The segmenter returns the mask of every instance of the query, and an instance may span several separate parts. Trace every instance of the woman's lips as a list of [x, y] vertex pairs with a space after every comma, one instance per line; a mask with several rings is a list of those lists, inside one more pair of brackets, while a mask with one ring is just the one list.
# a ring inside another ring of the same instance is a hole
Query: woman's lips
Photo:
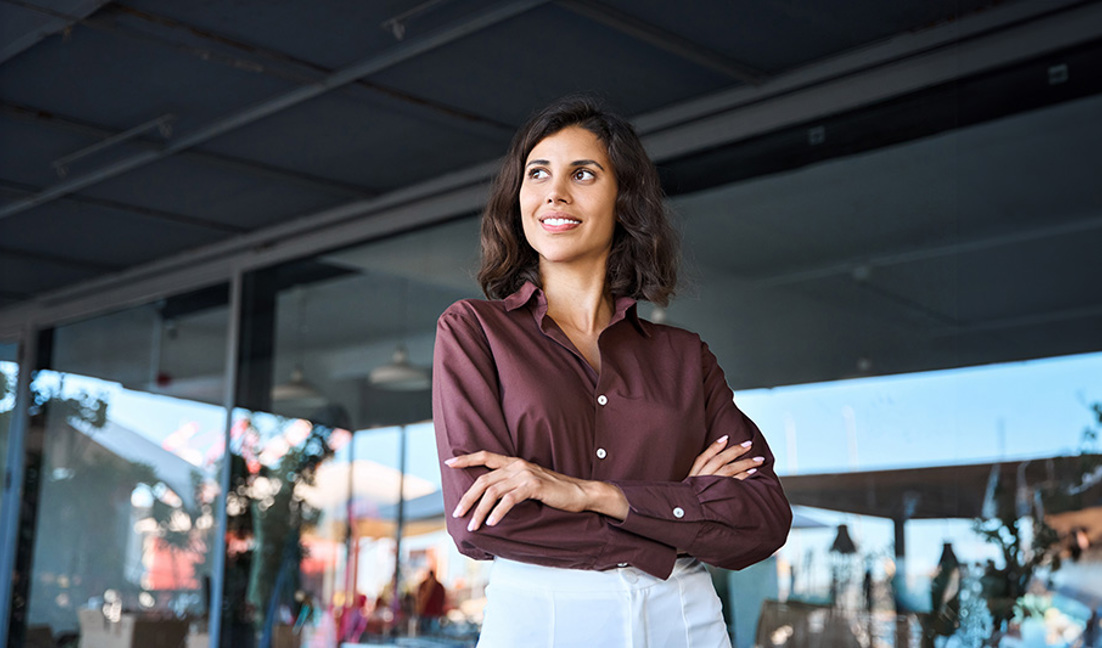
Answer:
[[581, 221], [569, 217], [561, 216], [550, 216], [539, 219], [544, 230], [553, 233], [569, 231], [581, 225]]

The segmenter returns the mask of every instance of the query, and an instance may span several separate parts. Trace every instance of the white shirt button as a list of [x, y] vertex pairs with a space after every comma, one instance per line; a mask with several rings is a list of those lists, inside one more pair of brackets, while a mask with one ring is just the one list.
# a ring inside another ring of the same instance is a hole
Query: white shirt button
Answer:
[[599, 405], [603, 405], [602, 406], [607, 404], [608, 400], [607, 396], [603, 394], [602, 394], [597, 397], [597, 401]]
[[599, 448], [596, 450], [596, 454], [599, 459], [603, 459], [607, 457], [607, 451], [603, 448]]
[[672, 512], [675, 518], [679, 519], [684, 517], [685, 513], [684, 509], [680, 507], [675, 507]]

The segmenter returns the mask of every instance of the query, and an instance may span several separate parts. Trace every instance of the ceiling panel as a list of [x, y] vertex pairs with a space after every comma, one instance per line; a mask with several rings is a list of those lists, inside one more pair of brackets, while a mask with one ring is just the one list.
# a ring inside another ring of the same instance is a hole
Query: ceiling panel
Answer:
[[0, 240], [4, 248], [91, 262], [121, 269], [133, 265], [155, 261], [165, 256], [217, 241], [228, 234], [223, 231], [164, 219], [139, 213], [65, 200], [60, 200], [29, 212], [25, 212], [0, 221]]
[[84, 191], [83, 195], [157, 209], [170, 208], [176, 213], [250, 229], [272, 224], [346, 201], [347, 195], [338, 196], [286, 181], [238, 173], [229, 173], [224, 169], [183, 157], [172, 157], [147, 165], [127, 174], [98, 184]]
[[476, 134], [463, 127], [457, 117], [453, 128], [443, 119], [426, 120], [416, 113], [410, 114], [341, 93], [333, 93], [315, 99], [213, 140], [202, 149], [214, 151], [360, 186], [373, 191], [382, 191], [444, 173], [455, 171], [498, 156], [506, 148], [511, 134], [499, 131]]
[[102, 269], [92, 269], [86, 266], [58, 262], [45, 258], [11, 253], [4, 249], [7, 246], [0, 246], [0, 295], [7, 297], [15, 296], [24, 298], [39, 293], [93, 278], [102, 272]]
[[296, 87], [287, 81], [263, 74], [205, 61], [198, 57], [163, 45], [77, 25], [69, 32], [48, 37], [35, 47], [6, 62], [0, 70], [0, 96], [4, 100], [70, 115], [120, 131], [129, 129], [166, 114], [176, 115], [174, 129], [177, 135], [243, 107]]
[[[0, 114], [0, 176], [4, 181], [28, 184], [36, 188], [48, 186], [61, 180], [52, 162], [96, 143], [97, 139], [71, 130], [52, 127], [43, 120], [37, 120], [25, 113], [6, 111]], [[79, 168], [74, 164], [72, 170]]]
[[308, 4], [297, 0], [249, 0], [193, 2], [177, 2], [170, 0], [132, 0], [124, 5], [139, 11], [179, 21], [198, 30], [213, 32], [240, 43], [281, 52], [292, 57], [335, 69], [374, 55], [391, 47], [398, 41], [383, 25], [388, 19], [412, 12], [404, 21], [404, 38], [411, 39], [452, 24], [479, 9], [495, 4], [498, 0], [465, 0], [461, 2], [428, 3], [423, 0], [311, 0]]
[[601, 0], [608, 4], [748, 65], [763, 71], [773, 73], [799, 66], [873, 42], [935, 24], [950, 21], [959, 16], [988, 8], [993, 3], [989, 0], [931, 0], [924, 2], [883, 2], [879, 0], [781, 0], [721, 2], [696, 1], [678, 2], [678, 11], [670, 11], [668, 2], [660, 0]]
[[592, 92], [608, 98], [623, 114], [635, 115], [737, 84], [729, 78], [701, 67], [605, 26], [587, 21], [567, 10], [549, 4], [534, 10], [373, 76], [374, 81], [508, 123], [522, 124], [532, 110], [570, 92]]

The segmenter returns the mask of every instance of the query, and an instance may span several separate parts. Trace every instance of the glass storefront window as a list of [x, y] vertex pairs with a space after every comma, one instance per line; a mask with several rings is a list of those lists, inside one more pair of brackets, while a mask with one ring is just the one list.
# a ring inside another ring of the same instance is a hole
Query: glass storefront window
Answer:
[[41, 338], [51, 367], [38, 370], [32, 380], [33, 399], [25, 466], [30, 475], [25, 500], [34, 506], [35, 514], [23, 520], [22, 536], [33, 538], [33, 552], [24, 552], [16, 568], [26, 589], [14, 597], [27, 635], [65, 642], [78, 637], [83, 645], [93, 645], [115, 635], [127, 645], [174, 648], [202, 626], [208, 613], [212, 549], [214, 544], [226, 413], [222, 405], [229, 291], [223, 286], [59, 327]]
[[296, 646], [381, 641], [397, 636], [432, 635], [465, 644], [476, 637], [479, 606], [467, 601], [481, 596], [480, 571], [471, 572], [445, 532], [439, 470], [431, 417], [430, 369], [437, 316], [454, 301], [479, 294], [472, 277], [478, 249], [478, 220], [468, 219], [254, 273], [246, 277], [241, 376], [233, 436], [233, 479], [228, 511], [231, 531], [227, 567], [223, 641], [234, 646], [260, 645], [266, 636]]
[[[743, 408], [765, 428], [787, 431], [773, 441], [779, 469], [796, 504], [814, 496], [823, 508], [798, 507], [797, 526], [778, 559], [781, 599], [869, 612], [871, 626], [887, 641], [896, 632], [892, 620], [898, 608], [914, 615], [912, 632], [952, 635], [972, 646], [988, 638], [1000, 623], [1039, 613], [1047, 614], [1050, 629], [1070, 642], [1082, 635], [1091, 619], [1090, 600], [1096, 590], [1092, 524], [1097, 519], [1099, 452], [1102, 353], [1009, 364], [767, 390], [750, 390], [736, 395]], [[936, 615], [946, 613], [944, 603], [931, 595], [945, 586], [949, 561], [962, 588], [950, 607], [960, 616], [938, 625]], [[845, 525], [853, 546], [847, 556], [837, 550], [838, 525]], [[896, 520], [903, 525], [902, 555], [896, 545]], [[1020, 598], [1028, 594], [1041, 612], [1026, 610]], [[910, 512], [894, 499], [902, 484], [906, 485], [899, 499], [910, 502]]]

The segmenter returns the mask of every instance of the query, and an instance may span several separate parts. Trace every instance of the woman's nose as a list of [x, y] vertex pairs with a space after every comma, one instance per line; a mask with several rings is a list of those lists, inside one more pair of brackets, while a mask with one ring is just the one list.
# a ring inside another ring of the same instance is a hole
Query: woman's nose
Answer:
[[549, 186], [546, 199], [549, 204], [561, 202], [565, 203], [570, 201], [569, 188], [561, 180], [556, 180]]

